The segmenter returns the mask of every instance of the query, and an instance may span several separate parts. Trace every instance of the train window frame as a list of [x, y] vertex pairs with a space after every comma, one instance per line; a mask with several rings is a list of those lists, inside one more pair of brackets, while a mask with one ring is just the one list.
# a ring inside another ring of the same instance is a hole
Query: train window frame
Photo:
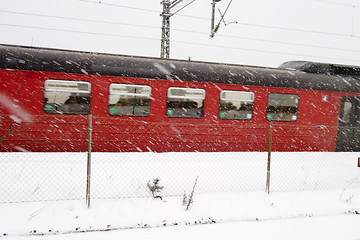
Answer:
[[91, 83], [84, 81], [69, 80], [55, 79], [47, 79], [44, 83], [44, 108], [45, 113], [52, 114], [67, 114], [82, 115], [86, 115], [90, 113], [91, 95]]
[[[254, 104], [255, 100], [255, 95], [252, 91], [223, 90], [220, 92], [219, 113], [219, 118], [223, 120], [251, 120], [253, 117]], [[232, 104], [228, 106], [224, 104]]]
[[[133, 84], [115, 83], [109, 84], [108, 114], [112, 116], [121, 116], [142, 117], [146, 117], [150, 115], [151, 95], [152, 89], [150, 85]], [[118, 99], [116, 103], [113, 103], [113, 99], [117, 98]]]
[[[300, 98], [298, 94], [288, 93], [269, 93], [268, 96], [267, 106], [266, 113], [266, 119], [269, 121], [294, 122], [298, 120], [298, 113]], [[277, 96], [280, 98], [276, 99], [271, 99], [271, 97], [276, 97]], [[277, 105], [273, 104], [276, 102], [280, 103]], [[285, 100], [286, 97], [290, 97]], [[293, 105], [288, 105], [288, 104], [292, 104]], [[291, 99], [290, 98], [293, 98], [293, 100]]]
[[[186, 118], [199, 119], [204, 116], [204, 107], [205, 103], [206, 93], [205, 89], [200, 88], [180, 87], [169, 87], [167, 93], [167, 102], [166, 113], [167, 117], [172, 118]], [[196, 108], [195, 106], [196, 103]]]

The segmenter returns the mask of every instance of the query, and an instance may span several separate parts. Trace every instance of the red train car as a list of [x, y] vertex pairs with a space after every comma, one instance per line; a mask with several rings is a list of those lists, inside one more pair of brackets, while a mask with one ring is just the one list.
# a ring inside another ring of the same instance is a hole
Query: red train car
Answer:
[[273, 123], [273, 151], [360, 151], [360, 68], [356, 67], [308, 62], [291, 62], [283, 64], [280, 69], [223, 64], [138, 57], [5, 45], [0, 45], [0, 151], [87, 151], [88, 129], [88, 116], [92, 115], [92, 151], [116, 152], [151, 151], [157, 152], [180, 151], [267, 151], [269, 123]]

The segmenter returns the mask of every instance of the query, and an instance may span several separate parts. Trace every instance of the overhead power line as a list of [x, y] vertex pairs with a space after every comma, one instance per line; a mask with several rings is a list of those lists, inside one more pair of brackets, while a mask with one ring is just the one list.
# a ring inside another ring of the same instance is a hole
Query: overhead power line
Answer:
[[334, 60], [347, 61], [354, 61], [359, 62], [360, 60], [360, 59], [349, 59], [345, 58], [325, 57], [320, 57], [317, 55], [312, 55], [293, 53], [288, 53], [277, 51], [263, 50], [247, 48], [238, 47], [223, 45], [217, 45], [200, 43], [183, 41], [172, 41], [175, 42], [185, 44], [200, 46], [204, 46], [221, 48], [226, 49], [238, 50], [247, 51], [265, 53], [269, 53], [283, 55], [297, 56], [304, 57], [318, 58]]
[[[154, 29], [160, 29], [160, 27], [156, 26], [144, 25], [127, 23], [108, 21], [97, 20], [80, 18], [67, 17], [52, 15], [38, 14], [13, 11], [1, 10], [0, 8], [0, 12], [14, 14], [39, 17], [58, 19], [73, 21], [87, 22], [104, 24], [115, 25], [120, 25], [125, 26], [145, 28]], [[253, 41], [258, 41], [268, 43], [281, 44], [297, 46], [308, 47], [323, 49], [352, 52], [360, 52], [360, 50], [334, 47], [330, 47], [322, 45], [316, 45], [300, 43], [292, 42], [281, 41], [277, 41], [266, 39], [253, 38], [249, 37], [239, 36], [230, 35], [218, 34], [219, 37], [222, 37], [236, 39], [241, 39]], [[194, 31], [182, 29], [172, 28], [172, 31], [190, 33], [200, 35], [208, 35], [208, 33], [199, 31]], [[357, 37], [356, 35], [352, 37]]]
[[97, 1], [85, 0], [77, 0], [77, 1], [90, 3], [95, 4], [100, 4], [106, 6], [117, 7], [130, 9], [134, 10], [150, 12], [157, 13], [159, 13], [159, 11], [150, 9], [141, 8], [137, 7], [133, 7], [124, 5], [109, 3], [101, 2]]
[[339, 33], [329, 32], [320, 31], [301, 29], [289, 28], [285, 27], [273, 26], [256, 24], [246, 23], [236, 22], [236, 24], [240, 25], [256, 27], [273, 29], [290, 31], [294, 31], [298, 32], [309, 33], [325, 35], [338, 36], [345, 37], [360, 38], [360, 36], [355, 36], [357, 35]]
[[104, 33], [85, 31], [74, 30], [64, 29], [55, 28], [45, 27], [39, 27], [24, 25], [10, 24], [0, 23], [0, 26], [14, 27], [23, 28], [34, 29], [50, 31], [64, 32], [80, 34], [98, 35], [103, 36], [117, 37], [128, 38], [136, 39], [149, 40], [154, 40], [159, 41], [159, 39], [158, 38], [142, 37], [144, 36], [139, 37], [139, 36], [126, 35], [109, 33]]
[[[79, 21], [97, 23], [105, 24], [122, 25], [148, 28], [159, 29], [159, 27], [155, 26], [135, 24], [117, 22], [87, 19], [79, 18], [67, 17], [52, 15], [29, 13], [15, 11], [1, 10], [0, 8], [0, 12], [6, 13], [23, 15], [41, 17], [51, 18], [58, 19], [75, 21]], [[303, 29], [287, 28], [275, 26], [272, 26], [256, 24], [236, 22], [236, 24], [241, 25], [251, 26], [264, 28], [268, 28], [282, 30], [291, 31], [304, 32], [318, 34], [323, 34], [335, 36], [349, 37], [354, 38], [360, 38], [360, 36], [348, 34], [342, 34], [330, 32], [326, 32], [307, 30]], [[186, 31], [188, 30], [173, 29], [171, 30], [178, 31]], [[191, 16], [181, 15], [179, 14], [176, 16], [191, 17], [193, 16]], [[233, 36], [225, 35], [221, 35], [223, 36], [237, 38], [237, 37]], [[193, 31], [194, 33], [198, 33], [202, 34], [202, 32]], [[208, 18], [202, 18], [200, 19], [211, 20]], [[77, 0], [80, 1], [89, 1], [87, 0]], [[239, 38], [244, 38], [242, 37], [238, 37]], [[187, 31], [190, 32], [192, 31]]]
[[349, 7], [353, 7], [360, 8], [360, 6], [358, 5], [343, 3], [337, 2], [326, 0], [311, 0], [314, 1], [320, 2], [324, 3], [336, 5], [340, 5]]
[[[356, 36], [351, 34], [346, 34], [330, 32], [319, 31], [302, 29], [292, 28], [283, 27], [258, 24], [254, 24], [237, 21], [235, 21], [236, 24], [239, 25], [249, 26], [263, 28], [274, 29], [290, 31], [302, 32], [318, 34], [327, 35], [337, 36], [348, 37], [360, 38], [360, 36]], [[131, 7], [118, 4], [106, 3], [103, 2], [99, 3], [99, 1], [85, 0], [77, 0], [77, 1], [90, 3], [95, 4], [99, 4], [118, 7], [131, 9], [141, 11], [154, 12], [159, 13], [159, 11], [135, 7]], [[189, 15], [177, 14], [177, 16], [182, 17], [205, 20], [208, 21], [212, 19], [210, 18], [201, 17]], [[351, 7], [360, 7], [360, 6], [356, 6], [349, 4], [344, 4], [327, 0], [313, 0], [311, 1], [315, 1], [334, 4], [345, 5]], [[174, 2], [176, 1], [178, 0], [174, 0]]]
[[[360, 62], [360, 59], [350, 59], [330, 57], [322, 57], [311, 55], [293, 53], [276, 51], [263, 50], [248, 48], [237, 47], [225, 45], [219, 45], [199, 43], [198, 42], [176, 41], [176, 40], [172, 42], [183, 44], [199, 46], [212, 47], [227, 49], [246, 51], [265, 53], [284, 55], [296, 56], [316, 58], [330, 59], [333, 60]], [[158, 41], [161, 39], [155, 38], [134, 36], [128, 35], [117, 34], [101, 33], [96, 32], [82, 31], [63, 29], [43, 27], [38, 27], [23, 25], [12, 24], [8, 24], [0, 23], [0, 26], [12, 27], [23, 28], [43, 30], [50, 31], [64, 32], [80, 34], [98, 35], [103, 36], [116, 37], [134, 39], [147, 40], [154, 41]], [[203, 33], [206, 34], [208, 33]]]
[[12, 11], [2, 10], [0, 8], [0, 12], [5, 13], [15, 14], [22, 15], [40, 17], [57, 19], [74, 21], [87, 22], [104, 24], [115, 25], [123, 25], [135, 27], [141, 27], [148, 28], [159, 29], [159, 27], [158, 26], [154, 26], [137, 24], [126, 23], [109, 21], [98, 20], [88, 19], [81, 18], [67, 17], [52, 15], [39, 14], [31, 13], [20, 12], [16, 11]]
[[[296, 28], [292, 28], [277, 26], [266, 25], [260, 24], [255, 24], [238, 21], [235, 21], [236, 25], [241, 25], [245, 26], [261, 28], [274, 29], [288, 31], [300, 32], [317, 34], [333, 36], [349, 37], [354, 38], [360, 38], [360, 36], [358, 36], [351, 34], [347, 34], [331, 32], [322, 31], [310, 30]], [[77, 1], [90, 3], [95, 4], [99, 4], [118, 7], [122, 8], [126, 8], [141, 11], [143, 11], [159, 13], [159, 11], [135, 7], [131, 7], [118, 4], [103, 3], [103, 2], [99, 3], [98, 1], [86, 0], [77, 0]], [[197, 19], [207, 21], [211, 20], [211, 18], [195, 16], [191, 15], [177, 14], [178, 17], [183, 17]], [[322, 0], [311, 0], [313, 1], [326, 2], [330, 3], [332, 1]], [[352, 6], [350, 4], [346, 6]], [[356, 7], [360, 7], [360, 6], [354, 6]]]

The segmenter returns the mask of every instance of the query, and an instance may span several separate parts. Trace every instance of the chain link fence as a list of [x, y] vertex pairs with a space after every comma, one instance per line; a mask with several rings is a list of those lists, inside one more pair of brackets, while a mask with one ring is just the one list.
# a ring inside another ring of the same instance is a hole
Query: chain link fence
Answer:
[[[196, 193], [255, 191], [266, 191], [268, 180], [270, 192], [281, 191], [308, 191], [341, 188], [355, 188], [360, 187], [360, 181], [359, 152], [271, 152], [270, 172], [268, 173], [269, 154], [265, 152], [166, 152], [162, 153], [146, 152], [92, 152], [89, 159], [87, 152], [1, 152], [0, 157], [0, 203], [38, 201], [75, 200], [90, 198], [97, 199], [151, 197], [151, 192], [146, 184], [156, 178], [160, 179], [160, 184], [164, 187], [161, 192], [162, 196], [181, 196], [185, 193], [189, 195], [197, 178]], [[67, 124], [68, 132], [61, 127], [46, 140], [51, 141], [62, 139], [62, 144], [71, 146], [69, 131], [78, 133], [80, 140], [74, 142], [76, 146], [84, 145], [80, 149], [87, 149], [88, 122], [85, 116], [83, 120], [68, 124], [58, 118], [50, 124]], [[40, 139], [33, 139], [36, 135], [30, 130], [22, 130], [23, 139], [35, 141]], [[277, 135], [279, 130], [274, 129], [272, 147], [279, 143]], [[262, 144], [268, 144], [269, 140], [268, 134], [263, 134]], [[44, 123], [40, 129], [46, 134], [48, 123]], [[240, 139], [242, 131], [237, 131]], [[90, 159], [91, 166], [87, 165]]]

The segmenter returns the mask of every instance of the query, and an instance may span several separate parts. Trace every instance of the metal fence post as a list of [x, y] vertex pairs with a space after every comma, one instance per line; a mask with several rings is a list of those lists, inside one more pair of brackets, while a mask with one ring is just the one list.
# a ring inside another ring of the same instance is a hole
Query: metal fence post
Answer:
[[270, 122], [269, 127], [269, 131], [268, 148], [268, 155], [267, 172], [266, 189], [266, 191], [269, 195], [270, 191], [270, 168], [271, 160], [272, 142], [272, 136], [273, 124], [274, 123]]
[[86, 203], [89, 209], [90, 207], [90, 190], [91, 172], [91, 154], [92, 136], [92, 114], [88, 115], [88, 144], [87, 163], [87, 174], [86, 193]]

